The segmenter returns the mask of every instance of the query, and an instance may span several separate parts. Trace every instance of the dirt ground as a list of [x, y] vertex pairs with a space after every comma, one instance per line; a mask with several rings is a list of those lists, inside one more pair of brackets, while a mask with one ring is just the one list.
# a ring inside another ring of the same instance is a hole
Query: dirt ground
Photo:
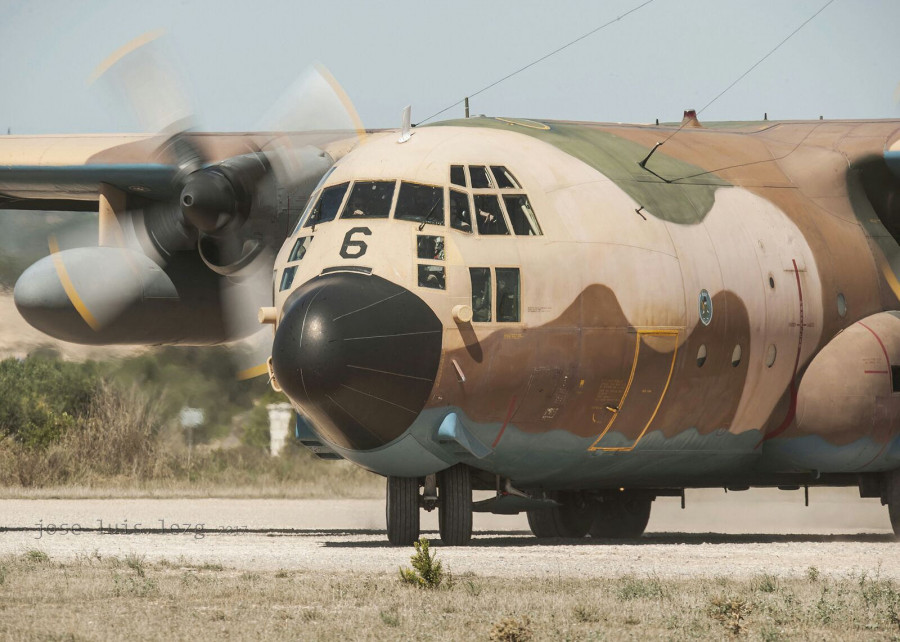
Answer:
[[[529, 533], [525, 517], [476, 514], [474, 542], [466, 548], [436, 547], [454, 572], [500, 577], [619, 577], [626, 575], [672, 578], [729, 576], [748, 578], [765, 572], [782, 577], [801, 577], [813, 566], [824, 575], [839, 577], [861, 572], [880, 572], [882, 577], [900, 579], [900, 544], [893, 539], [886, 509], [876, 500], [861, 500], [853, 489], [810, 489], [810, 507], [804, 507], [802, 492], [758, 490], [727, 494], [720, 490], [688, 491], [686, 510], [681, 510], [679, 499], [665, 498], [656, 501], [647, 533], [640, 540], [619, 544], [588, 539], [539, 542]], [[390, 573], [409, 558], [408, 550], [388, 547], [384, 530], [384, 506], [382, 500], [189, 499], [58, 499], [0, 500], [0, 555], [20, 555], [34, 549], [62, 561], [96, 553], [106, 556], [142, 555], [149, 561], [185, 559], [195, 564], [216, 564], [243, 570], [293, 569], [301, 571]], [[422, 513], [423, 536], [438, 541], [436, 513]]]

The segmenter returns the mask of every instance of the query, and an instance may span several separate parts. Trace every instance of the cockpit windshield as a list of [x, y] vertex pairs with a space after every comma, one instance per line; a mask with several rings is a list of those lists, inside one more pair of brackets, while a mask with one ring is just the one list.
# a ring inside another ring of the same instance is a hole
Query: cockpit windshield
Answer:
[[334, 220], [337, 215], [347, 189], [349, 183], [344, 183], [333, 186], [324, 189], [312, 210], [304, 226], [305, 227], [311, 227], [318, 224]]
[[444, 225], [444, 191], [442, 187], [405, 182], [401, 182], [395, 214], [396, 219], [412, 221], [427, 224]]
[[395, 185], [395, 181], [356, 181], [353, 186], [347, 204], [344, 208], [341, 218], [388, 218], [392, 202]]
[[390, 218], [418, 223], [420, 231], [425, 225], [442, 226], [447, 225], [449, 211], [449, 226], [455, 230], [470, 234], [476, 231], [479, 235], [508, 236], [541, 236], [543, 232], [528, 196], [515, 176], [503, 165], [460, 165], [449, 166], [449, 185], [432, 185], [403, 180], [358, 180], [316, 189], [301, 225], [307, 228], [336, 219]]

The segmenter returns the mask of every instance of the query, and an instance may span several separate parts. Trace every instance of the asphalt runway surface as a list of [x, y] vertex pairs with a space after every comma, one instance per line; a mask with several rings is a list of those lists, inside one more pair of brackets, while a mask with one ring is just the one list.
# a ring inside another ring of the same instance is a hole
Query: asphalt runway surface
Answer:
[[[530, 534], [524, 514], [516, 516], [475, 515], [475, 534], [469, 547], [443, 547], [438, 540], [436, 512], [422, 514], [423, 535], [433, 541], [441, 559], [457, 574], [469, 572], [484, 576], [548, 578], [569, 577], [618, 577], [624, 575], [669, 577], [716, 576], [748, 577], [764, 573], [798, 577], [814, 566], [823, 574], [842, 576], [873, 572], [900, 580], [900, 543], [893, 538], [887, 511], [878, 500], [860, 499], [855, 489], [810, 489], [810, 507], [804, 507], [802, 491], [754, 490], [727, 494], [720, 490], [687, 491], [687, 507], [682, 511], [678, 497], [656, 500], [647, 532], [641, 539], [620, 543], [587, 539], [539, 541]], [[411, 549], [389, 547], [384, 528], [384, 502], [380, 500], [193, 499], [0, 499], [0, 556], [39, 550], [60, 561], [97, 554], [107, 556], [143, 555], [147, 560], [184, 561], [191, 564], [217, 564], [236, 569], [280, 569], [349, 572], [395, 573], [398, 566], [408, 564]]]

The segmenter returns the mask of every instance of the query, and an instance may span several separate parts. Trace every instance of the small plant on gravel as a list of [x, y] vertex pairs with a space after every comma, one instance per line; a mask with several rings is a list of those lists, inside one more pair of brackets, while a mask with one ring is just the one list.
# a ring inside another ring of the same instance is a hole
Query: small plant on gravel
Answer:
[[401, 622], [400, 617], [398, 613], [395, 608], [386, 611], [384, 610], [380, 611], [380, 617], [382, 621], [386, 626], [393, 627], [399, 627]]
[[419, 588], [427, 588], [431, 589], [438, 588], [444, 580], [444, 573], [441, 562], [436, 559], [436, 553], [429, 552], [429, 539], [422, 538], [414, 543], [416, 552], [410, 557], [413, 569], [400, 567], [400, 577], [403, 582], [414, 585]]
[[28, 551], [25, 555], [26, 560], [33, 563], [46, 563], [50, 561], [49, 556], [45, 552], [35, 549], [33, 549]]
[[494, 624], [489, 637], [491, 642], [529, 642], [533, 637], [530, 620], [526, 615], [521, 620], [511, 617], [505, 618]]
[[596, 607], [592, 605], [578, 604], [573, 609], [573, 614], [577, 622], [588, 623], [599, 622], [601, 618], [600, 610]]
[[631, 576], [627, 576], [623, 578], [621, 583], [617, 590], [617, 595], [620, 600], [645, 599], [662, 599], [668, 596], [668, 592], [666, 587], [657, 577], [650, 577], [645, 579], [641, 579]]
[[753, 584], [753, 588], [757, 591], [765, 593], [775, 593], [778, 589], [778, 579], [774, 576], [767, 574], [763, 574], [754, 579]]
[[752, 605], [746, 600], [736, 597], [725, 598], [718, 595], [711, 600], [707, 612], [711, 617], [723, 623], [727, 630], [734, 635], [738, 635], [745, 631], [747, 627], [745, 618], [752, 610]]
[[124, 561], [125, 565], [136, 573], [139, 577], [144, 577], [146, 573], [145, 568], [145, 561], [144, 557], [134, 553], [130, 553], [125, 556]]
[[806, 575], [807, 579], [811, 582], [817, 582], [820, 576], [820, 573], [817, 567], [813, 566], [809, 566], [806, 571]]

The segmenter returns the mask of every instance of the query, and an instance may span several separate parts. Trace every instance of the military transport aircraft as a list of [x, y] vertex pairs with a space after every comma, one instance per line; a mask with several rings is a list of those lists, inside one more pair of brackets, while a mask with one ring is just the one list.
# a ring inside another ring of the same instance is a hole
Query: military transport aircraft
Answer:
[[[15, 304], [30, 324], [52, 336], [81, 343], [218, 343], [250, 331], [241, 313], [269, 325], [270, 359], [250, 374], [265, 373], [298, 411], [298, 438], [322, 458], [344, 458], [387, 478], [387, 534], [394, 545], [418, 538], [420, 511], [438, 509], [441, 540], [459, 546], [471, 540], [473, 511], [522, 513], [537, 537], [628, 538], [642, 534], [654, 499], [698, 488], [857, 486], [862, 497], [880, 497], [900, 532], [900, 121], [774, 121], [704, 124], [690, 112], [676, 125], [628, 125], [480, 117], [372, 133], [355, 128], [283, 133], [211, 134], [169, 129], [158, 135], [0, 137], [0, 207], [100, 211], [100, 247], [59, 249], [27, 270], [16, 285]], [[473, 503], [473, 490], [495, 491], [490, 498]]]

